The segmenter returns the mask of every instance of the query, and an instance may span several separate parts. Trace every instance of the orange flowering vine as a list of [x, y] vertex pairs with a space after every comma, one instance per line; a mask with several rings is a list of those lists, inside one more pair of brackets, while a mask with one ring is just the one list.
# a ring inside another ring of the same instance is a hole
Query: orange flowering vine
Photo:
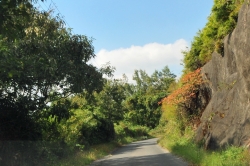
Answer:
[[196, 97], [196, 93], [199, 89], [201, 84], [205, 83], [204, 82], [202, 78], [201, 72], [201, 68], [198, 69], [183, 76], [183, 77], [181, 80], [181, 87], [176, 90], [173, 92], [167, 97], [163, 98], [159, 103], [159, 104], [164, 103], [172, 105], [176, 105], [189, 102], [190, 101], [194, 98]]

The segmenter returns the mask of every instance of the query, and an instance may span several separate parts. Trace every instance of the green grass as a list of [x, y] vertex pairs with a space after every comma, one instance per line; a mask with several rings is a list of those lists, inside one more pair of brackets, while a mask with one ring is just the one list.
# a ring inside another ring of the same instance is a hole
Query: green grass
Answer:
[[176, 107], [170, 107], [171, 106], [167, 105], [163, 106], [163, 113], [160, 121], [160, 125], [149, 133], [152, 135], [160, 138], [158, 143], [163, 147], [167, 149], [174, 154], [181, 157], [191, 165], [194, 166], [250, 166], [250, 152], [248, 149], [241, 147], [228, 146], [228, 147], [222, 150], [213, 151], [205, 150], [202, 144], [199, 145], [193, 142], [195, 133], [190, 124], [188, 123], [189, 121], [188, 117], [180, 116], [179, 111]]
[[232, 147], [234, 146], [229, 147], [224, 150], [216, 151], [210, 151], [206, 150], [202, 147], [200, 147], [196, 144], [190, 139], [184, 136], [178, 138], [174, 136], [165, 136], [160, 139], [159, 144], [164, 147], [166, 148], [174, 154], [180, 156], [192, 165], [203, 166], [246, 166], [250, 165], [249, 154], [248, 150], [241, 147]]

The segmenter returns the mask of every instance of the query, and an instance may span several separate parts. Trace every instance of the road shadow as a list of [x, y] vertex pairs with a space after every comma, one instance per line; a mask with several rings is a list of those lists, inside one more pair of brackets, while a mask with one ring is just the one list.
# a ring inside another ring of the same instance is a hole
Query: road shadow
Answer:
[[181, 159], [164, 150], [160, 150], [160, 149], [156, 142], [157, 142], [157, 138], [153, 139], [135, 142], [124, 146], [120, 148], [115, 151], [109, 156], [101, 160], [99, 160], [91, 164], [91, 166], [167, 166], [187, 166], [188, 164]]
[[165, 154], [161, 154], [145, 156], [132, 157], [118, 158], [113, 159], [103, 160], [92, 165], [90, 166], [188, 166], [188, 164], [183, 161], [175, 156], [174, 156], [169, 153]]
[[155, 142], [151, 141], [153, 142], [148, 142], [148, 140], [139, 141], [131, 143], [127, 145], [122, 146], [122, 148], [117, 149], [114, 151], [113, 151], [111, 155], [117, 155], [122, 154], [126, 152], [126, 153], [130, 151], [133, 151], [137, 149], [140, 149], [146, 146], [152, 146], [156, 145], [156, 142], [158, 138], [153, 138], [155, 139], [149, 139], [151, 140], [155, 140]]

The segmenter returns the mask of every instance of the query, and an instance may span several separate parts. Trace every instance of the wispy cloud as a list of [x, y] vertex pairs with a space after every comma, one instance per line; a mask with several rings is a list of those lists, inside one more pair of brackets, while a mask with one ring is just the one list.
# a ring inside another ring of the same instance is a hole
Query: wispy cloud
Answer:
[[109, 51], [104, 49], [100, 50], [97, 54], [96, 58], [89, 62], [96, 66], [100, 67], [107, 62], [111, 62], [109, 63], [117, 69], [114, 74], [115, 78], [121, 78], [122, 74], [124, 73], [128, 76], [129, 80], [132, 80], [132, 76], [135, 69], [140, 69], [145, 70], [148, 74], [152, 74], [155, 70], [159, 70], [163, 69], [163, 67], [167, 65], [170, 69], [170, 71], [174, 73], [179, 77], [183, 68], [180, 64], [183, 58], [181, 51], [185, 50], [189, 43], [183, 39], [180, 39], [173, 43], [169, 44], [150, 43], [143, 46], [132, 46], [129, 48], [121, 48], [114, 50]]

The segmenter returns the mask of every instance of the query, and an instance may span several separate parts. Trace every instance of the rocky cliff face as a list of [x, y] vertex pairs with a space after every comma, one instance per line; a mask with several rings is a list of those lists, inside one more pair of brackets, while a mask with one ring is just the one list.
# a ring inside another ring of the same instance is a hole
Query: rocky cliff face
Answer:
[[206, 148], [213, 149], [224, 147], [228, 145], [245, 146], [250, 146], [250, 5], [246, 3], [242, 7], [239, 14], [237, 26], [236, 26], [235, 30], [224, 39], [224, 52], [223, 56], [217, 53], [213, 53], [211, 61], [202, 68], [203, 77], [207, 85], [211, 89], [212, 97], [201, 118], [201, 123], [197, 130], [196, 137], [196, 141], [204, 141]]

